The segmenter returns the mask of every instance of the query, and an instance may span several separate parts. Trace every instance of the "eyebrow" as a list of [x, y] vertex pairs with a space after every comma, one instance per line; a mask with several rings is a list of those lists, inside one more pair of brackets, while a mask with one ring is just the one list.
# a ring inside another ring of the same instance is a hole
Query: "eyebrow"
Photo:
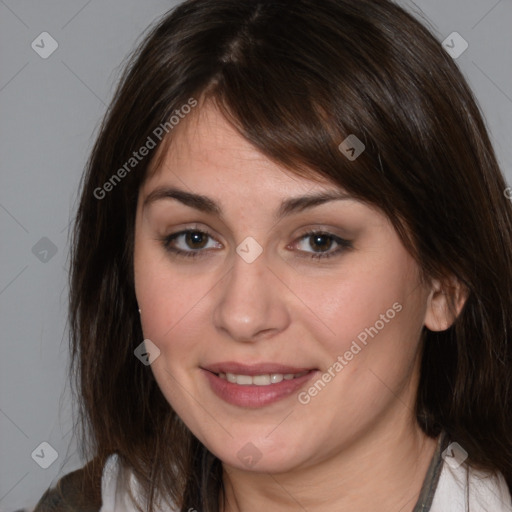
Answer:
[[[162, 200], [174, 199], [190, 207], [209, 214], [214, 214], [222, 219], [222, 209], [214, 200], [206, 196], [188, 192], [175, 187], [162, 186], [155, 189], [148, 194], [143, 203], [143, 209], [157, 201]], [[340, 200], [354, 199], [354, 197], [345, 192], [339, 191], [328, 191], [307, 195], [289, 198], [282, 201], [275, 215], [276, 221], [290, 214], [300, 212], [331, 201]]]

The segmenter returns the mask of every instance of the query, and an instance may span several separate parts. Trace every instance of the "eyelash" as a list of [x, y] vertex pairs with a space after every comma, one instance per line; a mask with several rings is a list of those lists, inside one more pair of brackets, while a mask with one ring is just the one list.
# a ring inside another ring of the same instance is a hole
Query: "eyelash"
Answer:
[[[320, 230], [312, 230], [300, 236], [298, 240], [306, 239], [316, 235], [325, 236], [339, 245], [334, 251], [328, 252], [308, 253], [308, 256], [300, 256], [302, 257], [314, 259], [326, 259], [338, 255], [348, 249], [353, 248], [353, 244], [349, 241], [327, 232]], [[200, 249], [196, 250], [186, 251], [170, 246], [171, 242], [177, 238], [188, 233], [197, 233], [208, 236], [209, 238], [214, 239], [214, 237], [207, 231], [195, 229], [187, 229], [164, 237], [160, 240], [165, 250], [169, 252], [173, 253], [177, 256], [190, 258], [203, 257], [205, 251]]]

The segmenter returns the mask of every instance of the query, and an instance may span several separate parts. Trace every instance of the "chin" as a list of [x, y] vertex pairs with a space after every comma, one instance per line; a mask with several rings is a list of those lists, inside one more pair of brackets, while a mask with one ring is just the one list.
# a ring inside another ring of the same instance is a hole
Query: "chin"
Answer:
[[284, 473], [293, 470], [304, 463], [302, 457], [298, 457], [299, 454], [305, 455], [300, 443], [291, 445], [288, 438], [288, 444], [284, 439], [272, 441], [260, 435], [252, 437], [248, 436], [241, 439], [232, 439], [229, 445], [223, 444], [217, 447], [215, 442], [212, 444], [208, 444], [209, 448], [223, 463], [242, 471], [278, 473]]

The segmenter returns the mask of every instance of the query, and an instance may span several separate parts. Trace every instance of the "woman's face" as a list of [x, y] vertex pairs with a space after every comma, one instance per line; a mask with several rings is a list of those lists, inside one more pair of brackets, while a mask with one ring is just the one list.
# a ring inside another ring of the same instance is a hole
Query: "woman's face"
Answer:
[[311, 201], [300, 199], [323, 194], [339, 195], [343, 190], [333, 184], [314, 182], [288, 172], [262, 155], [235, 131], [211, 105], [204, 104], [197, 118], [182, 120], [162, 164], [140, 190], [136, 219], [134, 266], [136, 291], [144, 334], [161, 352], [150, 366], [164, 396], [196, 437], [226, 464], [241, 469], [280, 472], [313, 465], [342, 451], [375, 431], [390, 432], [413, 424], [413, 407], [417, 384], [420, 334], [429, 317], [431, 290], [419, 281], [419, 268], [404, 248], [388, 219], [376, 210], [352, 198]]

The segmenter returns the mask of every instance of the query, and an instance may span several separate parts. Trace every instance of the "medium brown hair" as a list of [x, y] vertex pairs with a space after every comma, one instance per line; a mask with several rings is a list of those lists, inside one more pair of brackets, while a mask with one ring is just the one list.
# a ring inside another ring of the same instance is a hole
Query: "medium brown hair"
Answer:
[[[427, 278], [458, 280], [469, 293], [465, 304], [454, 324], [442, 333], [424, 329], [421, 372], [416, 411], [417, 421], [427, 435], [434, 437], [444, 430], [468, 452], [471, 465], [501, 473], [512, 488], [512, 345], [512, 207], [503, 192], [506, 187], [475, 99], [460, 71], [430, 31], [399, 7], [387, 0], [188, 0], [169, 12], [150, 32], [130, 60], [104, 121], [84, 175], [72, 243], [70, 290], [71, 364], [81, 408], [82, 454], [101, 464], [115, 451], [140, 480], [150, 511], [156, 490], [171, 498], [184, 511], [191, 507], [204, 512], [218, 512], [219, 493], [223, 492], [221, 461], [202, 445], [167, 403], [151, 371], [134, 356], [134, 350], [143, 340], [133, 281], [134, 224], [138, 192], [160, 143], [99, 200], [96, 193], [133, 155], [189, 98], [213, 100], [240, 134], [271, 160], [305, 177], [324, 177], [386, 214]], [[352, 133], [365, 144], [365, 152], [351, 162], [337, 146]], [[171, 132], [162, 140], [173, 141]]]

